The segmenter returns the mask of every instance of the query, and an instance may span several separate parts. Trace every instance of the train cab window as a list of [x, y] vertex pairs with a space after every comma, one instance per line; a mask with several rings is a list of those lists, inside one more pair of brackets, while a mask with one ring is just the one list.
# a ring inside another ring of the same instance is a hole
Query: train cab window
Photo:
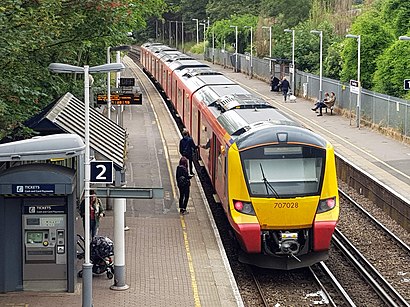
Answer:
[[245, 177], [251, 196], [265, 197], [286, 198], [291, 197], [311, 195], [317, 195], [321, 188], [324, 173], [325, 157], [325, 150], [306, 146], [263, 146], [250, 149], [241, 152], [241, 159]]

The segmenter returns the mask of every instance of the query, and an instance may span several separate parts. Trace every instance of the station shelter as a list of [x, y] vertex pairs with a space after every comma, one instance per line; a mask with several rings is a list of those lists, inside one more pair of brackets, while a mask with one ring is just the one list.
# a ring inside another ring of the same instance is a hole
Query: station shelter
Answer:
[[[74, 292], [76, 280], [76, 244], [75, 221], [78, 205], [84, 191], [84, 134], [85, 112], [84, 103], [68, 92], [25, 123], [39, 135], [33, 138], [0, 144], [0, 240], [2, 244], [0, 251], [0, 293], [16, 291], [43, 291]], [[90, 108], [90, 146], [92, 158], [113, 161], [115, 176], [115, 184], [124, 180], [124, 158], [126, 150], [126, 131], [97, 110]]]

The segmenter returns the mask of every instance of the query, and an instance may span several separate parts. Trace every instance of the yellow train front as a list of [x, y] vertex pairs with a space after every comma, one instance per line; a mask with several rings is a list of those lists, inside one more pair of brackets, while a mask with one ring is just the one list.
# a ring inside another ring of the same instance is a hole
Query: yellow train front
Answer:
[[306, 266], [327, 259], [331, 238], [339, 216], [339, 203], [334, 153], [332, 145], [319, 136], [306, 129], [296, 126], [278, 125], [267, 122], [255, 126], [235, 139], [228, 151], [228, 192], [229, 208], [225, 208], [230, 223], [233, 228], [242, 250], [239, 261], [262, 267], [287, 270]]

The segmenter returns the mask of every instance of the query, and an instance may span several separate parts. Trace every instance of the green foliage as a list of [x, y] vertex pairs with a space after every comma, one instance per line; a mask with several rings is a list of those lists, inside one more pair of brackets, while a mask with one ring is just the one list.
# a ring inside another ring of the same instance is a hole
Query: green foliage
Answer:
[[394, 36], [399, 37], [400, 35], [404, 35], [409, 31], [410, 27], [410, 1], [406, 0], [386, 0], [381, 4], [382, 16], [383, 20], [387, 23], [393, 28]]
[[[106, 47], [130, 43], [126, 33], [136, 28], [143, 27], [148, 16], [161, 14], [164, 5], [162, 0], [147, 0], [143, 2], [136, 0], [96, 0], [90, 1], [68, 0], [20, 1], [10, 0], [2, 0], [0, 7], [0, 27], [2, 35], [0, 42], [0, 48], [1, 52], [0, 65], [2, 76], [0, 80], [0, 129], [3, 135], [9, 133], [23, 121], [37, 112], [52, 101], [54, 97], [62, 96], [68, 89], [75, 94], [84, 92], [82, 78], [71, 75], [52, 75], [48, 70], [48, 65], [53, 62], [62, 62], [80, 66], [87, 65], [93, 66], [106, 63]], [[96, 84], [106, 76], [95, 76]]]
[[261, 0], [238, 0], [234, 1], [230, 0], [209, 0], [207, 7], [207, 14], [211, 19], [213, 21], [228, 19], [232, 16], [239, 15], [246, 15], [248, 14], [257, 16], [260, 12], [260, 8], [259, 5]]
[[279, 24], [285, 28], [291, 28], [308, 19], [312, 0], [278, 0], [274, 1], [268, 0], [261, 0], [260, 12], [262, 12], [262, 16], [268, 17], [272, 17], [276, 20], [274, 21]]
[[[361, 60], [360, 67], [361, 65], [361, 83], [364, 88], [371, 89], [373, 77], [376, 69], [377, 58], [395, 39], [390, 29], [380, 17], [379, 13], [375, 10], [371, 10], [358, 17], [357, 21], [354, 23], [350, 32], [352, 34], [361, 36], [361, 46], [360, 50]], [[354, 39], [349, 38], [345, 40], [342, 55], [343, 62], [341, 76], [341, 81], [347, 81], [350, 79], [357, 79], [358, 51], [358, 42]]]
[[410, 54], [410, 43], [406, 41], [399, 41], [397, 40], [387, 49], [383, 53], [378, 59], [377, 64], [377, 70], [374, 76], [374, 90], [383, 93], [397, 97], [406, 97], [409, 93], [404, 90], [403, 80], [410, 78], [410, 62], [406, 55]]
[[[310, 22], [308, 21], [300, 24], [295, 28], [295, 60], [297, 69], [298, 69], [308, 72], [319, 74], [320, 70], [320, 40], [319, 35], [310, 33], [313, 28]], [[333, 25], [324, 20], [315, 30], [323, 31], [322, 38], [322, 51], [323, 71], [325, 71], [325, 60], [329, 45], [337, 39], [333, 33]], [[289, 59], [291, 59], [291, 42], [292, 38], [290, 33], [283, 33], [282, 29], [283, 34], [279, 36], [273, 49], [274, 56]], [[287, 46], [285, 51], [282, 46]]]
[[235, 33], [235, 28], [230, 26], [237, 26], [238, 34], [238, 53], [244, 53], [248, 46], [248, 42], [250, 44], [250, 40], [248, 41], [248, 37], [250, 37], [250, 28], [245, 27], [251, 27], [255, 30], [257, 22], [257, 16], [247, 14], [241, 16], [233, 15], [230, 19], [226, 19], [215, 22], [207, 32], [209, 38], [212, 36], [212, 32], [214, 32], [215, 38], [215, 46], [218, 48], [224, 48], [224, 42], [227, 50], [230, 44], [235, 51], [234, 45], [236, 40]]

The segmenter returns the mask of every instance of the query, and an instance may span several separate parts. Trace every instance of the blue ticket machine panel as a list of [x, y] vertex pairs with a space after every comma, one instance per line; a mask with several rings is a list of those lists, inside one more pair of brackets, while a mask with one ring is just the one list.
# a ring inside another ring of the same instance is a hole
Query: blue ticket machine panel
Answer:
[[56, 206], [50, 205], [25, 205], [22, 218], [23, 250], [23, 286], [25, 290], [48, 290], [63, 291], [67, 289], [67, 276], [66, 215], [64, 212], [64, 206], [60, 205]]

